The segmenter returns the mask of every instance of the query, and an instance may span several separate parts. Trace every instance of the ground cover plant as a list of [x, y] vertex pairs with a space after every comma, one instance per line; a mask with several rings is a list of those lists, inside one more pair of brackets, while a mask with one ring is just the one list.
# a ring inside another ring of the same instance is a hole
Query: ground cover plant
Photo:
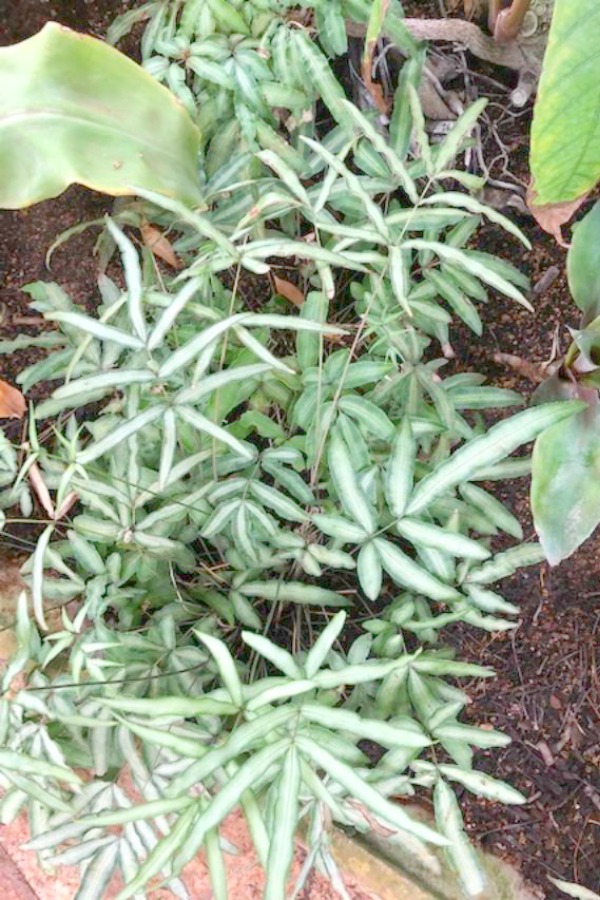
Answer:
[[[177, 871], [202, 846], [206, 848], [216, 897], [226, 895], [217, 826], [232, 807], [241, 803], [267, 877], [267, 896], [284, 896], [293, 837], [299, 818], [308, 819], [312, 859], [331, 871], [325, 825], [327, 816], [362, 829], [378, 818], [428, 859], [424, 842], [446, 845], [469, 894], [482, 890], [451, 784], [506, 802], [522, 802], [520, 794], [472, 767], [472, 747], [503, 746], [505, 736], [459, 722], [467, 697], [453, 679], [491, 673], [455, 659], [443, 646], [443, 627], [455, 621], [490, 630], [511, 628], [517, 609], [491, 589], [496, 580], [543, 555], [531, 542], [494, 554], [495, 534], [523, 537], [515, 518], [475, 482], [527, 474], [529, 461], [508, 456], [551, 425], [583, 408], [576, 402], [543, 404], [488, 429], [479, 411], [518, 404], [516, 394], [484, 386], [477, 374], [444, 376], [452, 312], [480, 334], [478, 308], [489, 286], [522, 303], [525, 281], [511, 265], [467, 247], [483, 215], [521, 237], [514, 225], [454, 186], [473, 187], [473, 178], [451, 168], [479, 112], [471, 109], [440, 146], [430, 146], [410, 84], [418, 79], [419, 55], [408, 66], [387, 135], [374, 114], [348, 103], [323, 54], [297, 22], [281, 15], [276, 24], [310, 61], [311, 85], [296, 109], [310, 133], [293, 134], [289, 149], [267, 115], [269, 146], [260, 142], [263, 109], [247, 86], [233, 85], [217, 121], [235, 133], [228, 153], [215, 151], [217, 137], [203, 126], [202, 203], [196, 210], [156, 192], [138, 191], [144, 201], [116, 208], [103, 241], [107, 256], [116, 247], [125, 280], [102, 276], [96, 317], [77, 308], [57, 284], [31, 285], [34, 308], [58, 325], [49, 357], [21, 375], [22, 390], [49, 379], [59, 383], [52, 397], [32, 411], [25, 464], [5, 442], [4, 506], [31, 511], [31, 471], [48, 489], [47, 523], [27, 568], [33, 600], [33, 620], [23, 599], [19, 613], [20, 652], [4, 675], [3, 728], [4, 817], [28, 804], [36, 848], [46, 859], [84, 864], [82, 895], [101, 896], [115, 868], [121, 868], [128, 897], [161, 871], [178, 892]], [[150, 247], [140, 253], [124, 226], [141, 226], [145, 219], [169, 231], [180, 274], [159, 272]], [[433, 788], [438, 832], [412, 820], [388, 798]], [[172, 73], [195, 118], [218, 93], [214, 70], [194, 87]], [[245, 302], [242, 279], [247, 271], [263, 281], [280, 272], [272, 299], [257, 311]], [[166, 36], [157, 29], [153, 38], [179, 44], [177, 9], [164, 4]], [[48, 601], [63, 604], [62, 630], [44, 636]], [[316, 100], [322, 100], [337, 126], [326, 133], [316, 125]], [[115, 779], [127, 764], [143, 802], [128, 794]], [[365, 737], [382, 748], [375, 762], [358, 745]], [[214, 30], [220, 5], [194, 5], [199, 20], [210, 7]], [[239, 35], [240, 19], [219, 26], [218, 35]], [[37, 422], [53, 421], [51, 437], [38, 438]], [[76, 768], [94, 773], [93, 781], [78, 786]], [[294, 286], [300, 295], [301, 311], [289, 310]]]

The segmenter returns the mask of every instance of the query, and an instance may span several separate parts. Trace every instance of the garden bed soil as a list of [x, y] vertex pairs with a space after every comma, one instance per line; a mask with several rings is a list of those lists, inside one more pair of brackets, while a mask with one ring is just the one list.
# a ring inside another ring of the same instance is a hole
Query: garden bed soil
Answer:
[[[456, 628], [450, 636], [462, 658], [496, 669], [497, 679], [470, 683], [469, 720], [505, 731], [513, 740], [507, 748], [477, 755], [477, 765], [520, 789], [528, 799], [526, 806], [506, 807], [477, 799], [466, 793], [461, 797], [470, 835], [488, 849], [516, 864], [552, 900], [564, 897], [549, 884], [547, 875], [577, 882], [600, 891], [600, 536], [595, 536], [570, 559], [554, 570], [543, 564], [502, 583], [503, 594], [522, 608], [518, 631], [494, 636], [470, 629]], [[50, 273], [43, 262], [48, 246], [63, 229], [109, 210], [110, 200], [74, 187], [59, 198], [20, 212], [0, 212], [0, 334], [4, 338], [39, 330], [40, 324], [32, 315], [20, 286], [37, 279], [56, 280], [78, 302], [87, 305], [95, 303], [94, 231], [85, 232], [55, 252]], [[479, 246], [504, 256], [538, 280], [550, 266], [557, 265], [562, 274], [536, 303], [533, 315], [513, 303], [495, 299], [486, 307], [484, 339], [477, 339], [459, 327], [452, 337], [457, 356], [454, 365], [486, 374], [491, 382], [530, 395], [534, 387], [520, 372], [497, 366], [493, 358], [498, 350], [537, 363], [549, 358], [556, 332], [566, 347], [567, 327], [578, 325], [564, 276], [565, 253], [528, 218], [520, 221], [533, 246], [531, 253], [490, 226], [480, 233]], [[36, 32], [49, 18], [100, 36], [123, 4], [118, 0], [89, 3], [79, 0], [15, 0], [0, 22], [0, 44], [12, 43]], [[525, 175], [527, 163], [528, 115], [510, 119], [502, 139], [510, 149], [510, 169]], [[503, 484], [496, 490], [532, 534], [526, 481]], [[12, 381], [29, 359], [26, 351], [0, 358], [0, 377]], [[413, 4], [412, 14], [438, 15], [436, 3]], [[240, 900], [256, 894], [239, 893]]]

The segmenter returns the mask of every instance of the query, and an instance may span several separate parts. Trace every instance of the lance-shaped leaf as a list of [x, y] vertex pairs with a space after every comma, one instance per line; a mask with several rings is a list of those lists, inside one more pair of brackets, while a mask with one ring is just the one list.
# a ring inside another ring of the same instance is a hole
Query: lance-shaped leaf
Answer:
[[38, 34], [18, 44], [0, 50], [0, 207], [17, 209], [58, 195], [74, 182], [111, 195], [133, 194], [138, 185], [193, 204], [200, 201], [196, 164], [200, 134], [188, 114], [171, 93], [134, 62], [110, 46], [90, 36], [81, 35], [55, 23], [48, 23]]

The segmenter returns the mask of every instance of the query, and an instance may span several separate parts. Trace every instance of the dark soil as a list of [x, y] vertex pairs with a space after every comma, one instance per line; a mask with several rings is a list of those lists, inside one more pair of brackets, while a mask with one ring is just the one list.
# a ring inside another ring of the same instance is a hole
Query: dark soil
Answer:
[[[495, 636], [460, 628], [452, 635], [462, 658], [495, 668], [497, 679], [471, 683], [469, 716], [474, 723], [488, 723], [512, 736], [513, 742], [507, 749], [478, 755], [477, 765], [517, 786], [529, 799], [524, 807], [508, 807], [481, 801], [465, 793], [462, 799], [470, 833], [489, 849], [519, 865], [526, 876], [553, 900], [563, 897], [547, 882], [547, 875], [577, 882], [600, 891], [600, 537], [594, 537], [568, 561], [552, 571], [545, 565], [503, 583], [503, 594], [523, 608], [520, 628], [512, 634]], [[55, 252], [50, 273], [43, 262], [48, 246], [62, 230], [85, 219], [95, 218], [110, 208], [110, 201], [83, 189], [71, 189], [60, 198], [18, 213], [0, 213], [0, 336], [7, 337], [23, 331], [35, 332], [42, 324], [32, 319], [20, 286], [36, 279], [56, 280], [77, 301], [87, 305], [95, 297], [94, 230], [86, 232]], [[567, 326], [578, 324], [563, 274], [537, 302], [534, 316], [513, 303], [496, 300], [486, 307], [484, 341], [460, 329], [453, 338], [459, 367], [485, 373], [492, 382], [530, 394], [535, 386], [518, 372], [497, 365], [493, 358], [496, 351], [518, 355], [530, 362], [540, 362], [549, 358], [556, 328], [565, 350]], [[124, 4], [119, 0], [14, 0], [0, 25], [0, 44], [12, 43], [34, 33], [48, 18], [99, 35]], [[527, 217], [520, 222], [534, 246], [530, 253], [492, 227], [482, 230], [479, 246], [500, 254], [530, 274], [534, 283], [553, 264], [564, 273], [565, 253]], [[528, 117], [502, 119], [502, 139], [510, 150], [510, 169], [526, 178]], [[531, 529], [526, 482], [502, 485], [497, 494]], [[0, 359], [0, 375], [11, 382], [27, 361], [25, 352]], [[437, 15], [437, 3], [414, 3], [412, 14]]]

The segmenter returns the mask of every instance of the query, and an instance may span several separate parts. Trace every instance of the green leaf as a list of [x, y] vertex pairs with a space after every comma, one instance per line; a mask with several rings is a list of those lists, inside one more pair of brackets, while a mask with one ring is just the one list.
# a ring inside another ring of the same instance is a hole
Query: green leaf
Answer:
[[65, 383], [55, 390], [52, 395], [54, 399], [63, 399], [80, 396], [100, 390], [108, 390], [118, 387], [124, 387], [134, 384], [148, 384], [155, 380], [155, 376], [149, 371], [142, 369], [129, 369], [123, 368], [95, 375], [85, 376]]
[[86, 869], [76, 894], [73, 900], [101, 900], [105, 895], [105, 891], [111, 879], [116, 866], [119, 853], [119, 839], [115, 836], [109, 844], [94, 857]]
[[578, 884], [557, 879], [548, 876], [548, 880], [556, 886], [560, 891], [576, 900], [600, 900], [600, 895]]
[[395, 582], [401, 586], [434, 600], [445, 601], [457, 599], [461, 596], [454, 588], [440, 581], [424, 569], [392, 543], [381, 538], [375, 538], [374, 543], [383, 566]]
[[288, 704], [259, 715], [252, 720], [239, 725], [231, 732], [226, 735], [226, 741], [207, 751], [203, 757], [194, 763], [181, 774], [175, 777], [164, 791], [168, 797], [177, 798], [218, 769], [246, 753], [254, 746], [260, 746], [263, 742], [266, 734], [276, 735], [278, 729], [286, 725], [289, 721], [298, 717], [298, 709]]
[[315, 641], [308, 653], [304, 664], [304, 668], [307, 678], [311, 678], [318, 672], [342, 630], [346, 620], [346, 613], [341, 609], [331, 620]]
[[201, 696], [195, 697], [188, 697], [170, 696], [147, 698], [124, 697], [120, 698], [103, 698], [101, 702], [111, 708], [137, 715], [145, 715], [153, 717], [169, 716], [187, 718], [195, 716], [207, 716], [211, 715], [226, 716], [237, 714], [239, 710], [238, 706], [227, 701], [208, 696]]
[[[518, 226], [505, 216], [493, 208], [483, 203], [466, 193], [452, 192], [443, 192], [431, 195], [423, 200], [423, 205], [437, 205], [454, 207], [464, 209], [476, 215], [482, 215], [516, 237], [530, 250], [531, 243]], [[486, 100], [480, 100], [470, 106], [464, 116], [468, 115], [479, 104], [487, 104]], [[445, 140], [451, 136], [451, 132]]]
[[437, 780], [434, 790], [434, 804], [436, 824], [440, 833], [447, 837], [451, 843], [445, 851], [463, 886], [468, 896], [475, 897], [482, 895], [486, 885], [485, 874], [480, 864], [476, 853], [466, 834], [460, 809], [454, 793], [442, 779]]
[[572, 554], [593, 532], [600, 521], [600, 409], [597, 404], [547, 430], [539, 436], [534, 447], [531, 492], [531, 501], [535, 527], [542, 547], [550, 564], [555, 565]]
[[52, 778], [74, 784], [80, 784], [82, 779], [74, 772], [64, 766], [33, 757], [19, 752], [0, 748], [0, 769], [14, 770], [21, 774]]
[[342, 785], [353, 798], [363, 803], [373, 813], [388, 823], [421, 839], [440, 846], [446, 846], [448, 841], [432, 829], [422, 823], [410, 818], [402, 808], [386, 799], [350, 767], [311, 740], [299, 734], [295, 745], [319, 767], [326, 771], [332, 779]]
[[586, 405], [579, 401], [563, 401], [541, 405], [519, 413], [493, 426], [487, 433], [468, 442], [417, 484], [407, 508], [407, 513], [412, 516], [425, 509], [442, 494], [464, 481], [468, 481], [481, 468], [499, 462], [523, 444], [532, 440], [545, 430], [580, 411]]
[[32, 571], [32, 582], [31, 586], [33, 607], [34, 615], [40, 627], [44, 630], [48, 630], [48, 626], [45, 618], [44, 607], [44, 566], [45, 562], [44, 557], [54, 530], [55, 526], [52, 524], [47, 526], [38, 539], [33, 556]]
[[77, 454], [77, 463], [84, 466], [92, 462], [147, 426], [161, 417], [164, 413], [164, 408], [161, 403], [147, 408], [143, 411], [114, 430], [98, 441], [93, 443]]
[[394, 425], [385, 413], [375, 404], [361, 396], [347, 393], [340, 398], [338, 405], [339, 409], [355, 420], [363, 432], [385, 442], [391, 441], [394, 434]]
[[222, 682], [230, 696], [233, 703], [240, 707], [243, 705], [243, 695], [241, 682], [237, 670], [236, 664], [224, 642], [210, 635], [204, 633], [200, 631], [195, 631], [197, 636], [210, 652], [214, 659], [218, 667]]
[[255, 448], [248, 444], [244, 444], [223, 428], [217, 425], [209, 419], [190, 407], [184, 405], [180, 405], [175, 408], [177, 415], [195, 429], [203, 433], [216, 440], [224, 443], [230, 447], [243, 458], [249, 460], [253, 459], [255, 454]]
[[470, 483], [466, 483], [460, 486], [460, 492], [465, 501], [480, 511], [488, 520], [491, 524], [521, 541], [523, 537], [523, 531], [519, 522], [504, 504], [478, 486]]
[[390, 510], [396, 518], [400, 518], [404, 513], [409, 498], [413, 488], [413, 479], [415, 462], [417, 454], [417, 445], [413, 435], [410, 421], [406, 416], [397, 432], [392, 445], [385, 483], [385, 495]]
[[112, 342], [124, 347], [138, 350], [143, 348], [143, 342], [137, 337], [84, 314], [77, 312], [59, 310], [46, 312], [45, 318], [52, 321], [63, 322], [102, 341]]
[[238, 590], [246, 596], [259, 597], [272, 602], [285, 602], [328, 607], [341, 607], [350, 605], [350, 601], [336, 592], [314, 585], [297, 582], [283, 582], [270, 581], [266, 582], [248, 582], [239, 586]]
[[482, 772], [474, 770], [466, 771], [454, 765], [443, 764], [439, 766], [440, 772], [448, 778], [461, 784], [469, 790], [479, 796], [506, 804], [523, 804], [527, 800], [520, 792], [508, 785], [489, 776]]
[[410, 722], [414, 727], [403, 727], [403, 723], [385, 722], [361, 716], [350, 710], [328, 707], [314, 703], [307, 702], [302, 704], [302, 715], [309, 721], [340, 732], [348, 732], [361, 738], [375, 741], [387, 747], [408, 747], [423, 748], [432, 743], [415, 723]]
[[338, 430], [334, 428], [329, 443], [328, 462], [332, 480], [341, 503], [347, 514], [354, 519], [356, 523], [370, 533], [374, 532], [376, 525], [374, 512], [365, 494], [359, 485], [347, 447]]
[[291, 744], [289, 738], [283, 738], [251, 754], [239, 769], [211, 799], [209, 804], [196, 820], [191, 838], [182, 848], [175, 860], [176, 869], [184, 865], [194, 857], [202, 845], [206, 831], [215, 827], [239, 804], [243, 793], [254, 786], [286, 752]]
[[272, 663], [279, 671], [293, 679], [300, 679], [302, 674], [292, 655], [285, 649], [276, 645], [264, 636], [242, 631], [242, 637], [245, 643], [265, 659]]
[[567, 256], [567, 271], [569, 286], [572, 296], [579, 309], [585, 314], [585, 321], [588, 323], [600, 314], [600, 268], [598, 264], [598, 247], [600, 243], [600, 202], [597, 202], [589, 213], [579, 222], [574, 226], [572, 241]]
[[598, 49], [600, 45], [600, 22], [596, 0], [555, 0], [552, 20], [536, 102], [532, 129], [530, 162], [533, 178], [534, 197], [536, 206], [573, 201], [587, 194], [600, 178], [600, 120], [597, 114], [597, 86], [599, 75]]
[[193, 204], [201, 201], [196, 161], [201, 137], [191, 119], [172, 94], [133, 61], [96, 38], [76, 33], [55, 23], [48, 23], [37, 35], [18, 44], [0, 49], [0, 169], [3, 174], [0, 195], [0, 208], [21, 208], [58, 195], [74, 182], [111, 195], [134, 194], [136, 186], [147, 187]]
[[286, 884], [294, 853], [294, 843], [299, 814], [299, 798], [301, 783], [299, 758], [296, 748], [292, 745], [286, 754], [278, 781], [274, 813], [274, 826], [266, 869], [267, 879], [264, 895], [265, 900], [279, 900], [286, 895]]
[[368, 533], [358, 525], [341, 517], [322, 514], [314, 514], [312, 517], [314, 524], [325, 534], [347, 543], [361, 543], [368, 538]]
[[194, 822], [197, 812], [195, 804], [187, 808], [173, 826], [166, 836], [161, 839], [154, 847], [152, 851], [138, 870], [133, 880], [129, 881], [114, 900], [126, 900], [138, 892], [154, 876], [169, 865], [176, 851], [184, 842]]
[[[322, 351], [323, 339], [321, 333], [299, 332], [296, 339], [296, 348], [299, 365], [303, 371], [318, 364]], [[326, 323], [329, 306], [329, 301], [324, 292], [310, 291], [301, 310], [301, 317], [322, 324]]]
[[396, 525], [396, 529], [400, 535], [408, 540], [416, 547], [420, 545], [440, 550], [453, 556], [461, 556], [467, 559], [482, 560], [489, 558], [490, 552], [485, 546], [470, 538], [430, 523], [415, 519], [403, 518]]
[[382, 582], [382, 565], [376, 548], [373, 542], [368, 542], [362, 546], [359, 552], [357, 560], [357, 573], [360, 585], [367, 598], [371, 600], [376, 600], [381, 592]]
[[497, 554], [479, 568], [470, 570], [465, 580], [469, 584], [490, 584], [515, 573], [518, 569], [532, 565], [536, 565], [544, 559], [544, 550], [538, 543], [528, 543]]
[[298, 523], [304, 523], [308, 518], [308, 514], [295, 502], [276, 489], [258, 480], [254, 480], [251, 484], [250, 491], [266, 508], [270, 509], [285, 520]]
[[413, 249], [433, 252], [440, 260], [447, 261], [465, 269], [466, 271], [510, 298], [515, 300], [533, 313], [533, 308], [522, 292], [517, 288], [505, 277], [483, 262], [472, 253], [463, 251], [439, 242], [420, 239], [407, 240], [402, 246], [406, 249]]

